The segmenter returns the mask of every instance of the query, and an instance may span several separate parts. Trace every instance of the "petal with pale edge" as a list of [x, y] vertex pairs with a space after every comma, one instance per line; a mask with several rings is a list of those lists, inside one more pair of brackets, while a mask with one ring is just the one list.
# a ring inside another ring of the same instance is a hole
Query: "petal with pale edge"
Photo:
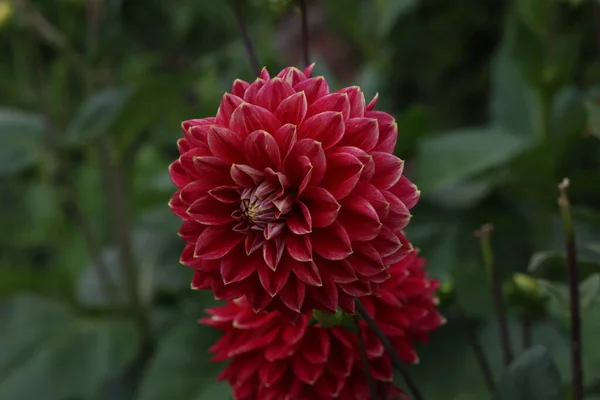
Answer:
[[292, 310], [298, 312], [301, 310], [304, 302], [305, 294], [305, 284], [296, 278], [295, 274], [290, 276], [286, 284], [279, 293], [279, 297], [283, 304]]
[[207, 139], [209, 147], [213, 155], [220, 158], [225, 161], [241, 163], [245, 161], [243, 149], [243, 142], [240, 136], [236, 133], [226, 128], [214, 125], [209, 128]]
[[241, 135], [244, 139], [252, 132], [258, 130], [265, 130], [271, 133], [275, 132], [281, 125], [281, 124], [272, 112], [262, 107], [248, 103], [241, 103], [232, 114], [230, 121], [230, 129]]
[[214, 226], [207, 227], [197, 239], [194, 256], [203, 259], [217, 259], [222, 257], [228, 253], [239, 243], [244, 239], [244, 236], [237, 233], [232, 230], [232, 226], [228, 225], [221, 226]]
[[352, 155], [347, 153], [334, 153], [327, 156], [327, 171], [321, 185], [324, 188], [338, 200], [342, 199], [350, 194], [356, 186], [360, 178], [363, 166], [359, 159]]
[[343, 200], [341, 209], [338, 221], [343, 225], [352, 241], [368, 241], [376, 238], [381, 230], [382, 225], [375, 209], [364, 197], [356, 194], [352, 194]]
[[409, 209], [413, 208], [417, 203], [420, 197], [420, 191], [416, 188], [418, 187], [403, 175], [400, 179], [389, 191], [398, 197], [406, 206]]
[[296, 209], [290, 213], [288, 218], [286, 222], [288, 227], [290, 231], [298, 235], [303, 235], [312, 232], [312, 220], [310, 212], [304, 203], [298, 202]]
[[220, 261], [220, 271], [224, 284], [228, 285], [232, 283], [239, 282], [245, 279], [258, 269], [259, 265], [264, 263], [260, 254], [256, 253], [249, 255], [246, 254], [242, 246], [238, 246], [229, 253], [224, 256]]
[[297, 93], [289, 83], [279, 78], [274, 78], [267, 81], [257, 93], [257, 102], [256, 104], [273, 112], [280, 104], [285, 99]]
[[223, 126], [228, 128], [231, 116], [234, 111], [244, 100], [237, 95], [229, 93], [225, 93], [222, 99], [216, 115], [215, 123]]
[[290, 153], [297, 140], [296, 126], [291, 124], [285, 124], [280, 127], [273, 135], [279, 147], [279, 151], [282, 159], [285, 159]]
[[318, 114], [306, 119], [298, 128], [298, 139], [310, 138], [322, 143], [325, 150], [326, 150], [336, 145], [342, 138], [344, 134], [344, 124], [343, 115], [341, 112], [327, 111]]
[[301, 262], [305, 262], [312, 261], [312, 246], [311, 241], [309, 235], [298, 235], [288, 230], [285, 241], [285, 245], [287, 249], [288, 254], [294, 259]]
[[313, 227], [317, 228], [321, 228], [329, 226], [336, 220], [341, 206], [337, 201], [334, 196], [325, 189], [318, 187], [310, 187], [305, 190], [301, 197], [302, 201], [305, 203], [311, 214]]
[[259, 130], [251, 133], [247, 138], [245, 142], [245, 153], [249, 163], [254, 168], [261, 171], [268, 167], [279, 170], [281, 165], [281, 158], [278, 144], [274, 137], [268, 132], [263, 130]]
[[208, 194], [199, 198], [191, 204], [187, 212], [195, 221], [205, 225], [224, 225], [232, 221], [231, 213], [238, 207], [235, 205], [220, 202]]
[[372, 184], [380, 189], [388, 189], [394, 186], [401, 178], [405, 162], [392, 154], [380, 152], [374, 152], [372, 153], [375, 166], [375, 174], [371, 181]]
[[277, 107], [274, 112], [275, 115], [281, 123], [285, 124], [290, 123], [294, 125], [300, 125], [307, 113], [308, 108], [308, 104], [305, 93], [301, 91], [290, 96], [283, 100]]
[[347, 93], [350, 103], [350, 118], [363, 117], [366, 110], [365, 99], [364, 94], [357, 85], [352, 87], [342, 88], [339, 92]]
[[350, 102], [346, 93], [336, 92], [324, 96], [315, 101], [308, 109], [306, 119], [324, 112], [329, 112], [333, 111], [342, 113], [344, 119], [348, 119], [350, 112]]
[[313, 230], [312, 237], [313, 247], [314, 251], [324, 258], [330, 260], [342, 260], [352, 254], [352, 248], [349, 236], [344, 227], [339, 222], [335, 221], [330, 226], [323, 228], [316, 228]]
[[313, 78], [310, 78], [298, 83], [299, 84], [294, 85], [294, 88], [297, 92], [304, 91], [309, 105], [316, 101], [318, 99], [328, 94], [329, 94], [329, 87], [327, 82], [325, 78], [321, 76]]
[[258, 270], [259, 278], [262, 286], [271, 297], [273, 297], [281, 291], [287, 282], [291, 269], [289, 264], [284, 263], [280, 263], [274, 271], [264, 263], [259, 265]]
[[263, 178], [263, 174], [259, 171], [247, 165], [243, 165], [233, 164], [230, 168], [230, 174], [231, 178], [237, 185], [248, 188], [253, 188], [261, 182]]
[[368, 118], [353, 118], [345, 121], [345, 131], [344, 136], [340, 142], [340, 145], [357, 147], [369, 153], [375, 146], [378, 140], [379, 131], [378, 128], [378, 123], [376, 119]]
[[250, 85], [249, 83], [240, 79], [236, 79], [233, 84], [232, 86], [231, 93], [236, 96], [241, 97], [243, 97], [244, 94], [247, 89]]

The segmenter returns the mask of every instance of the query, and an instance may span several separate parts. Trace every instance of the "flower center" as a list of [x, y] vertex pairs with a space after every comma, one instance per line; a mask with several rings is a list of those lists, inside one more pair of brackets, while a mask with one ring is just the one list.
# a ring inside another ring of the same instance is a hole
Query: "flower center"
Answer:
[[283, 190], [279, 190], [273, 183], [267, 181], [263, 181], [256, 187], [243, 189], [240, 196], [240, 208], [233, 213], [232, 217], [239, 222], [234, 229], [239, 232], [247, 233], [252, 230], [259, 231], [272, 230], [275, 225], [283, 224], [285, 219], [285, 215], [291, 207], [291, 198], [284, 196]]

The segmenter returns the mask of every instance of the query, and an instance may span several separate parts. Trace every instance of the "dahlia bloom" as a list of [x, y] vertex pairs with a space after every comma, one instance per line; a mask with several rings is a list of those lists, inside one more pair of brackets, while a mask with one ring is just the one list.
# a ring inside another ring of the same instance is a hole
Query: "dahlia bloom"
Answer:
[[[328, 399], [349, 400], [370, 399], [370, 394], [356, 335], [339, 325], [329, 328], [309, 324], [311, 317], [310, 313], [303, 314], [295, 325], [279, 312], [255, 312], [244, 297], [230, 302], [223, 306], [207, 310], [211, 316], [200, 321], [205, 324], [213, 326], [224, 331], [224, 335], [210, 349], [213, 354], [213, 361], [231, 361], [218, 378], [232, 384], [235, 400], [324, 400]], [[392, 277], [380, 286], [380, 297], [370, 296], [362, 297], [361, 301], [379, 326], [390, 340], [399, 356], [408, 364], [419, 361], [413, 349], [413, 342], [427, 340], [428, 332], [440, 326], [445, 321], [436, 310], [437, 300], [434, 295], [438, 286], [437, 282], [427, 278], [422, 268], [424, 262], [413, 253], [390, 269]], [[381, 399], [409, 399], [400, 389], [394, 386], [391, 359], [376, 336], [364, 321], [360, 321], [360, 333], [363, 337], [370, 366], [370, 374], [377, 387]]]
[[376, 293], [377, 285], [389, 278], [388, 265], [400, 261], [412, 248], [401, 231], [409, 222], [410, 210], [418, 201], [419, 191], [403, 174], [403, 161], [392, 154], [397, 140], [396, 123], [391, 115], [374, 109], [377, 97], [367, 105], [359, 87], [350, 87], [331, 93], [324, 77], [311, 77], [312, 65], [303, 71], [292, 67], [284, 69], [272, 79], [265, 68], [252, 84], [236, 79], [229, 93], [224, 94], [215, 117], [185, 121], [182, 125], [184, 137], [177, 142], [181, 157], [170, 166], [171, 178], [178, 188], [169, 203], [171, 208], [183, 221], [179, 234], [187, 243], [182, 253], [181, 263], [195, 269], [192, 285], [194, 289], [211, 289], [217, 299], [228, 300], [245, 296], [254, 310], [279, 310], [292, 317], [311, 308], [334, 313], [338, 308], [354, 313], [353, 297]]

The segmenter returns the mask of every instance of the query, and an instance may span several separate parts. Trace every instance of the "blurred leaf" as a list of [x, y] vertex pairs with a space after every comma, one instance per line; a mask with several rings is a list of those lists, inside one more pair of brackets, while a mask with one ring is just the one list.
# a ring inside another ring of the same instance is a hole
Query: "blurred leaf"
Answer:
[[119, 374], [133, 359], [137, 352], [139, 340], [135, 326], [128, 321], [85, 318], [76, 315], [64, 305], [36, 297], [22, 296], [2, 305], [3, 309], [0, 315], [0, 349], [0, 398], [11, 399], [62, 400], [66, 398], [90, 398], [97, 395], [102, 386], [111, 378]]
[[215, 385], [216, 376], [223, 365], [211, 363], [209, 359], [208, 347], [212, 345], [219, 335], [217, 331], [191, 320], [172, 327], [165, 338], [160, 342], [154, 358], [145, 373], [135, 400], [161, 400], [168, 399], [187, 400], [210, 399], [227, 399], [230, 392], [226, 386]]
[[539, 346], [535, 346], [524, 353], [511, 364], [508, 370], [499, 383], [495, 400], [564, 400], [564, 395], [559, 374], [557, 369], [553, 361], [544, 347]]
[[424, 139], [420, 145], [417, 158], [417, 176], [415, 180], [423, 192], [447, 188], [473, 176], [500, 165], [514, 157], [527, 147], [527, 141], [500, 129], [494, 128], [473, 128], [442, 134], [435, 137]]
[[573, 86], [567, 86], [558, 92], [554, 99], [552, 113], [552, 121], [551, 132], [555, 135], [562, 135], [577, 136], [581, 134], [585, 128], [586, 111], [585, 111], [580, 90]]
[[[536, 276], [545, 278], [554, 281], [558, 281], [562, 282], [566, 280], [566, 258], [563, 252], [556, 251], [541, 251], [533, 254], [529, 263], [527, 270]], [[578, 260], [580, 276], [584, 279], [593, 274], [600, 272], [600, 262], [590, 255], [589, 250], [581, 249], [578, 252]]]
[[541, 115], [541, 110], [537, 94], [524, 77], [517, 62], [515, 61], [513, 48], [516, 42], [516, 21], [509, 19], [500, 50], [492, 63], [492, 90], [490, 110], [492, 123], [511, 132], [532, 137], [536, 133]]
[[127, 88], [109, 88], [94, 94], [85, 101], [80, 107], [67, 129], [67, 134], [68, 140], [78, 143], [84, 143], [95, 138], [100, 135], [109, 133], [108, 131], [121, 111], [126, 101], [129, 97], [131, 93], [131, 89]]
[[450, 187], [440, 189], [430, 192], [424, 193], [423, 197], [431, 202], [445, 207], [456, 208], [469, 208], [473, 206], [487, 195], [493, 190], [494, 181], [488, 177], [478, 178], [459, 183]]
[[581, 306], [584, 308], [588, 308], [594, 305], [599, 302], [600, 296], [600, 273], [596, 273], [589, 276], [583, 281], [579, 284]]
[[550, 15], [551, 9], [547, 0], [518, 0], [516, 9], [519, 16], [527, 25], [531, 30], [541, 37], [545, 37], [548, 33], [550, 21]]
[[588, 130], [594, 135], [600, 138], [600, 104], [596, 101], [588, 101], [585, 105], [587, 113], [587, 122]]
[[413, 153], [418, 145], [418, 141], [430, 134], [434, 132], [435, 115], [432, 109], [422, 104], [415, 104], [400, 114], [396, 120], [398, 133], [398, 139], [394, 153], [404, 160], [410, 157]]
[[41, 160], [44, 153], [44, 142], [43, 144], [45, 126], [43, 118], [36, 114], [21, 111], [13, 109], [0, 108], [0, 175], [17, 173], [36, 164]]
[[418, 4], [418, 0], [380, 0], [376, 2], [378, 8], [379, 20], [378, 24], [379, 34], [382, 37], [388, 36], [399, 19], [415, 8]]

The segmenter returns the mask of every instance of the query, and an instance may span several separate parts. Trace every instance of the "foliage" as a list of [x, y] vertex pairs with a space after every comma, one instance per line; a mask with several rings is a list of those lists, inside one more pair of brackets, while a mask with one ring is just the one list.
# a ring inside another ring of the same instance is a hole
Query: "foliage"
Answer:
[[[15, 2], [0, 0], [0, 71], [0, 185], [0, 349], [0, 398], [44, 400], [149, 399], [197, 400], [229, 398], [230, 389], [214, 380], [222, 365], [209, 363], [207, 350], [217, 334], [194, 323], [213, 302], [209, 295], [188, 290], [191, 272], [177, 263], [182, 244], [175, 234], [178, 224], [166, 206], [173, 189], [166, 168], [175, 157], [180, 120], [214, 114], [220, 98], [235, 78], [253, 79], [228, 1], [146, 1], [143, 7], [133, 0], [71, 0]], [[357, 82], [396, 116], [399, 129], [398, 155], [407, 160], [406, 173], [420, 186], [423, 195], [407, 234], [428, 260], [430, 272], [454, 293], [441, 303], [449, 323], [420, 348], [421, 364], [409, 368], [428, 400], [490, 399], [460, 316], [466, 315], [488, 355], [498, 385], [494, 399], [564, 400], [569, 376], [568, 307], [563, 236], [556, 202], [558, 181], [568, 175], [582, 277], [583, 346], [586, 386], [592, 400], [600, 391], [600, 325], [600, 112], [598, 84], [600, 77], [594, 21], [598, 6], [593, 0], [531, 0], [464, 2], [460, 0], [329, 0], [311, 3], [311, 50], [319, 71], [336, 83]], [[533, 342], [541, 346], [524, 349], [521, 343], [522, 316], [532, 302], [518, 300], [520, 307], [508, 317], [516, 361], [503, 372], [488, 280], [472, 232], [484, 223], [494, 223], [493, 245], [499, 277], [507, 283], [515, 273], [529, 273], [547, 302], [534, 304]], [[272, 68], [301, 63], [294, 1], [251, 0], [244, 10], [261, 62]]]

